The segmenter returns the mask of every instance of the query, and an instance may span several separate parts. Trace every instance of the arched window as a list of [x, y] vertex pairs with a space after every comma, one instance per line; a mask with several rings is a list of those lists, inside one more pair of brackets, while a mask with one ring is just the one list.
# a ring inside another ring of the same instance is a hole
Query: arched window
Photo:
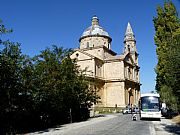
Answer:
[[87, 42], [87, 48], [89, 48], [89, 42]]
[[130, 53], [130, 45], [128, 45], [128, 50]]
[[130, 66], [128, 69], [128, 78], [131, 79], [132, 79], [132, 72]]
[[108, 43], [108, 49], [110, 49], [110, 43]]

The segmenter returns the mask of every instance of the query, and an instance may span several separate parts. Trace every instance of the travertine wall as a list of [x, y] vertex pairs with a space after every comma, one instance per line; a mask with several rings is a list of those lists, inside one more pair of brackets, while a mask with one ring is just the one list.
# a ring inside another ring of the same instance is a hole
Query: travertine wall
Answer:
[[112, 56], [115, 56], [113, 55], [107, 51], [105, 49], [104, 52], [104, 58], [108, 58]]
[[105, 79], [124, 79], [124, 66], [123, 61], [114, 62], [112, 61], [113, 62], [108, 62], [104, 64], [104, 75]]
[[100, 48], [96, 48], [85, 50], [84, 51], [84, 52], [88, 52], [87, 53], [92, 55], [95, 56], [100, 59], [104, 59], [104, 52], [103, 48], [102, 48], [98, 47]]
[[102, 73], [104, 73], [103, 62], [102, 60], [96, 59], [95, 60], [95, 76], [103, 79], [104, 78], [104, 74]]
[[97, 82], [96, 87], [97, 92], [98, 96], [100, 96], [99, 102], [100, 101], [97, 106], [100, 107], [104, 107], [104, 106], [106, 102], [105, 103], [105, 99], [104, 90], [105, 92], [104, 86], [104, 82], [99, 82], [101, 81]]
[[76, 60], [80, 61], [84, 60], [85, 61], [89, 59], [92, 59], [92, 57], [82, 53], [82, 52], [77, 51], [73, 53], [70, 57], [72, 59], [78, 59]]
[[105, 103], [105, 107], [115, 107], [116, 104], [118, 108], [119, 107], [123, 107], [125, 106], [124, 87], [124, 82], [109, 82], [111, 83], [106, 83], [105, 85], [105, 89], [104, 93], [105, 91], [104, 96], [105, 94], [104, 98], [106, 105]]
[[70, 58], [73, 59], [77, 59], [77, 64], [78, 64], [80, 69], [82, 70], [87, 69], [86, 75], [87, 74], [89, 76], [95, 76], [95, 62], [94, 58], [91, 57], [84, 54], [80, 52], [77, 51], [71, 55]]
[[103, 48], [103, 45], [101, 45], [101, 46], [93, 48], [85, 49], [83, 49], [83, 51], [88, 53], [94, 56], [95, 56], [100, 59], [105, 59], [109, 57], [114, 56], [112, 54], [107, 51], [107, 50]]
[[86, 75], [91, 76], [95, 76], [95, 69], [94, 65], [95, 65], [94, 59], [90, 60], [82, 61], [78, 61], [77, 63], [80, 67], [81, 70], [87, 69], [86, 74]]
[[80, 49], [82, 49], [92, 47], [96, 47], [102, 45], [103, 45], [110, 49], [110, 45], [108, 40], [110, 40], [106, 37], [102, 37], [98, 36], [99, 37], [94, 36], [92, 37], [88, 37], [81, 39], [80, 44]]
[[[97, 104], [100, 106], [107, 107], [115, 107], [116, 103], [118, 107], [124, 107], [128, 104], [135, 104], [137, 105], [139, 97], [139, 86], [134, 82], [138, 81], [133, 76], [135, 72], [133, 70], [129, 70], [127, 69], [133, 67], [131, 61], [127, 59], [128, 64], [126, 63], [125, 65], [124, 61], [121, 61], [117, 59], [106, 61], [101, 60], [103, 59], [98, 59], [93, 56], [100, 57], [101, 55], [101, 57], [105, 54], [104, 51], [103, 47], [98, 47], [96, 48], [87, 50], [85, 49], [84, 48], [82, 53], [80, 50], [75, 52], [71, 55], [71, 59], [77, 58], [77, 64], [81, 67], [79, 68], [83, 70], [87, 68], [86, 76], [90, 76], [100, 80], [97, 82], [96, 89], [98, 90], [98, 94], [101, 98], [101, 103]], [[128, 77], [129, 71], [131, 72], [131, 76], [129, 79]], [[126, 77], [127, 81], [125, 81], [125, 71], [126, 73]], [[133, 83], [131, 80], [132, 78], [134, 81]]]
[[141, 87], [134, 82], [128, 82], [130, 81], [126, 82], [125, 80], [125, 91], [124, 89], [125, 93], [125, 101], [126, 105], [129, 105], [127, 104], [132, 105], [130, 104], [138, 106], [138, 102], [140, 97], [140, 88], [138, 87]]

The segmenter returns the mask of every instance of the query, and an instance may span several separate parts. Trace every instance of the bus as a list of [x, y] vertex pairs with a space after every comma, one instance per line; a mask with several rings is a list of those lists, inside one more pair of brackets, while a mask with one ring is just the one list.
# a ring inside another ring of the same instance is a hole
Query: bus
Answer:
[[141, 96], [139, 102], [139, 109], [140, 119], [146, 118], [150, 118], [159, 119], [160, 121], [161, 115], [161, 111], [160, 100], [160, 96], [159, 94], [151, 93], [147, 93], [145, 94], [141, 94]]

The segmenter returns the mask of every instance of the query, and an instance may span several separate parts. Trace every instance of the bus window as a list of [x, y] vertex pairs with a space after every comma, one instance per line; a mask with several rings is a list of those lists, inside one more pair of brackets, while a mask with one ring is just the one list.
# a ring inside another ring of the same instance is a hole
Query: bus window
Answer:
[[160, 110], [159, 99], [158, 97], [142, 97], [141, 99], [142, 107], [141, 105], [142, 109], [142, 110], [147, 111], [147, 110], [154, 111], [159, 111]]

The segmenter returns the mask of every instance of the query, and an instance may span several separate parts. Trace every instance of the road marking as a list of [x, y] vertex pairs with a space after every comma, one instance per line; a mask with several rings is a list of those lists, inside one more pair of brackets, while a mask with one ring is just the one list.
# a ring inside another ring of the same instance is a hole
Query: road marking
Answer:
[[150, 135], [156, 135], [155, 128], [154, 129], [154, 124], [153, 123], [149, 125]]

